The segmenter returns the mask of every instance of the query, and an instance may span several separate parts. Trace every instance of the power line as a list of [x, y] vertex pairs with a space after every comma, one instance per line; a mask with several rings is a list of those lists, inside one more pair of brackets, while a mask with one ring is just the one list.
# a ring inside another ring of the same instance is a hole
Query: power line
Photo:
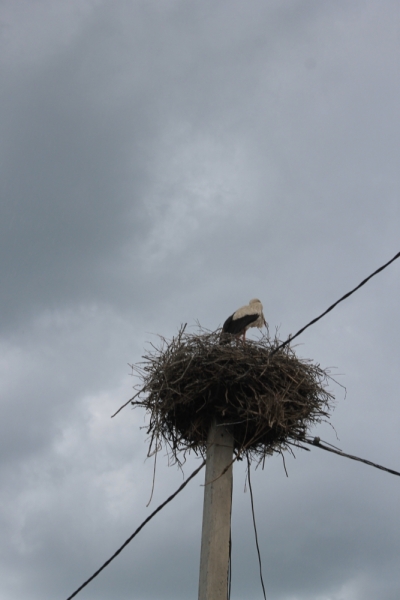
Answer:
[[286, 341], [281, 344], [270, 353], [274, 354], [283, 348], [291, 342], [308, 328], [314, 324], [331, 311], [340, 303], [346, 299], [363, 286], [373, 277], [382, 271], [387, 267], [393, 262], [400, 257], [400, 251], [394, 257], [375, 271], [354, 288], [339, 299], [320, 315], [311, 321], [305, 326], [298, 331], [295, 335], [289, 337]]
[[334, 447], [329, 447], [322, 443], [319, 437], [315, 437], [313, 440], [309, 439], [302, 440], [306, 443], [336, 454], [356, 461], [361, 462], [368, 465], [395, 475], [400, 476], [400, 472], [393, 470], [359, 457], [353, 455], [347, 454], [338, 449], [334, 449]]
[[149, 515], [135, 531], [113, 555], [87, 580], [71, 595], [66, 600], [70, 600], [73, 598], [86, 586], [107, 566], [111, 563], [133, 539], [150, 520], [163, 508], [171, 501], [184, 489], [191, 479], [193, 479], [205, 465], [206, 461], [204, 460], [200, 466], [183, 482], [179, 488], [161, 504]]
[[254, 502], [253, 494], [250, 475], [250, 460], [247, 454], [247, 461], [248, 467], [247, 474], [249, 486], [250, 496], [251, 502], [252, 516], [254, 529], [256, 546], [258, 558], [259, 565], [260, 579], [264, 597], [264, 600], [266, 600], [266, 593], [265, 588], [262, 571], [262, 565], [261, 556], [258, 539], [255, 515]]
[[233, 468], [232, 470], [232, 475], [231, 498], [231, 510], [230, 527], [229, 546], [229, 550], [228, 573], [228, 589], [227, 600], [231, 600], [231, 596], [232, 574], [232, 517], [233, 483]]

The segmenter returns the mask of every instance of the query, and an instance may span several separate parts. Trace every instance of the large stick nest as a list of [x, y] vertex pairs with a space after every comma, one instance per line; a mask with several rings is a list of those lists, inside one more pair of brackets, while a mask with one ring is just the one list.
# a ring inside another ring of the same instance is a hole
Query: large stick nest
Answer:
[[297, 357], [289, 346], [275, 352], [280, 342], [265, 336], [257, 341], [242, 342], [236, 338], [221, 345], [219, 332], [205, 332], [201, 330], [199, 334], [187, 334], [183, 326], [171, 342], [161, 338], [160, 348], [152, 345], [152, 351], [143, 357], [144, 361], [132, 367], [141, 377], [137, 400], [131, 403], [145, 407], [150, 416], [148, 431], [150, 438], [150, 453], [159, 449], [164, 443], [178, 464], [190, 449], [204, 456], [209, 428], [214, 418], [229, 427], [233, 433], [235, 449], [238, 455], [244, 453], [260, 462], [269, 454], [287, 449], [302, 442], [311, 426], [327, 419], [334, 400], [333, 395], [325, 389], [330, 375], [318, 365]]

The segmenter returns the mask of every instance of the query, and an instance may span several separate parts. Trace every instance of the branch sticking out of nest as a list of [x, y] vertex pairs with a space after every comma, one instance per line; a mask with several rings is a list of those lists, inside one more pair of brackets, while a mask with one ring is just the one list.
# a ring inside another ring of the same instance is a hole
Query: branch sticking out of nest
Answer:
[[264, 336], [260, 340], [241, 343], [235, 339], [227, 343], [220, 344], [220, 333], [201, 330], [198, 334], [187, 334], [182, 326], [178, 334], [170, 342], [161, 337], [161, 345], [143, 357], [144, 361], [132, 367], [142, 379], [138, 391], [139, 400], [131, 403], [144, 407], [149, 413], [150, 454], [164, 443], [174, 459], [181, 465], [190, 449], [205, 456], [208, 432], [213, 418], [231, 429], [234, 436], [235, 450], [238, 456], [243, 453], [260, 463], [269, 454], [290, 450], [290, 444], [304, 441], [311, 425], [327, 420], [335, 397], [325, 389], [330, 374], [311, 361], [298, 358], [289, 346], [271, 355], [281, 341]]

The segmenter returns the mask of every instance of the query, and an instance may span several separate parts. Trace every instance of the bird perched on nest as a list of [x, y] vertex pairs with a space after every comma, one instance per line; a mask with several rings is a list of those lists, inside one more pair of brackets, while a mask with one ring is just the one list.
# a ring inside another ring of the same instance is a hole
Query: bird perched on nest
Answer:
[[261, 301], [258, 299], [251, 299], [249, 304], [238, 309], [230, 316], [225, 320], [222, 330], [221, 339], [226, 340], [228, 334], [238, 336], [242, 336], [243, 342], [245, 339], [246, 331], [251, 327], [256, 327], [261, 328], [265, 325], [267, 328], [267, 323], [263, 314], [263, 307]]

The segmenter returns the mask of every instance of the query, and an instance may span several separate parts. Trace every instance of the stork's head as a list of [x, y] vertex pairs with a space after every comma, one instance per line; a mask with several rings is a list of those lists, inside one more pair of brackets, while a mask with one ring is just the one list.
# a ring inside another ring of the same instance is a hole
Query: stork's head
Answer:
[[251, 301], [250, 299], [249, 305], [256, 304], [260, 304], [262, 307], [261, 301], [258, 299], [252, 299]]

